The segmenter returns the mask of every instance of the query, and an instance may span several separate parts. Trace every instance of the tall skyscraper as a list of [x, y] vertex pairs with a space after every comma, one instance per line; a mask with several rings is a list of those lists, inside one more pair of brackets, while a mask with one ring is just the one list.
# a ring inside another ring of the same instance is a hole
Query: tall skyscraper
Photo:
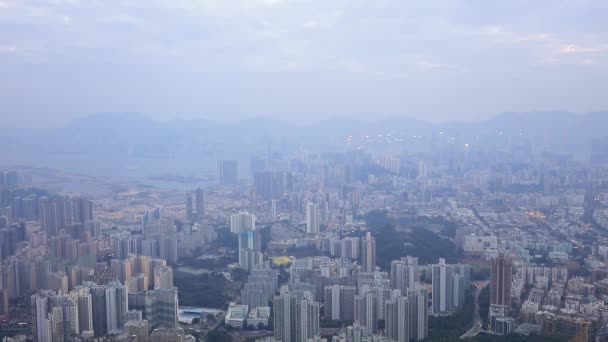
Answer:
[[149, 284], [152, 289], [156, 288], [154, 272], [155, 269], [159, 267], [167, 266], [166, 260], [158, 258], [153, 258], [155, 259], [148, 259], [149, 261], [148, 267], [147, 269], [149, 273], [148, 274], [148, 278]]
[[78, 224], [82, 224], [93, 219], [93, 206], [90, 200], [82, 198], [58, 198], [50, 199], [46, 197], [40, 197], [38, 200], [38, 216], [43, 230], [46, 230], [48, 236], [54, 236], [63, 229]]
[[110, 268], [115, 275], [117, 280], [124, 284], [132, 277], [131, 262], [127, 261], [116, 259], [112, 259], [110, 262]]
[[319, 303], [312, 299], [312, 293], [305, 291], [303, 296], [300, 298], [294, 294], [289, 293], [284, 287], [279, 296], [275, 296], [273, 301], [274, 313], [274, 336], [277, 341], [286, 342], [305, 342], [313, 338], [318, 335], [320, 331], [319, 320]]
[[293, 191], [293, 175], [289, 172], [259, 171], [254, 173], [254, 184], [256, 193], [263, 199], [267, 201], [274, 199], [278, 199], [285, 194]]
[[319, 205], [311, 202], [308, 202], [306, 206], [306, 233], [309, 234], [316, 235], [320, 232], [319, 211]]
[[492, 260], [491, 273], [490, 296], [490, 304], [505, 306], [509, 308], [511, 307], [511, 296], [512, 274], [512, 260], [503, 254], [502, 253], [499, 257]]
[[15, 171], [4, 171], [0, 173], [0, 187], [11, 188], [13, 188], [17, 186], [19, 182], [19, 177], [17, 172]]
[[143, 274], [144, 273], [139, 273], [130, 278], [127, 283], [128, 290], [130, 294], [132, 293], [136, 293], [146, 291], [149, 289], [148, 276]]
[[272, 200], [271, 203], [270, 210], [270, 215], [272, 220], [276, 220], [278, 217], [277, 204], [277, 200]]
[[367, 291], [355, 296], [355, 303], [354, 307], [355, 313], [355, 321], [358, 321], [361, 325], [365, 327], [366, 332], [370, 335], [375, 334], [378, 330], [378, 297], [376, 292], [372, 291]]
[[34, 341], [41, 342], [52, 342], [52, 330], [51, 321], [48, 316], [49, 298], [52, 292], [41, 292], [31, 296], [31, 304], [32, 330], [32, 334], [34, 338]]
[[319, 336], [320, 331], [319, 310], [320, 304], [312, 299], [312, 294], [308, 295], [296, 302], [296, 341], [304, 342]]
[[446, 259], [440, 258], [438, 264], [432, 265], [432, 285], [433, 293], [432, 297], [433, 311], [436, 313], [442, 313], [449, 312], [453, 307], [453, 290], [454, 268], [450, 265], [446, 265], [445, 260]]
[[426, 161], [422, 160], [418, 162], [418, 177], [421, 178], [426, 178], [428, 175], [428, 165]]
[[189, 221], [194, 221], [194, 215], [192, 197], [192, 195], [189, 191], [186, 195], [186, 219]]
[[59, 341], [69, 341], [71, 336], [79, 335], [84, 332], [92, 333], [91, 310], [90, 302], [87, 303], [86, 299], [90, 297], [86, 291], [74, 291], [69, 294], [62, 294], [49, 290], [43, 290], [31, 296], [32, 329], [34, 341], [46, 341], [50, 342]]
[[425, 289], [417, 285], [407, 290], [407, 296], [401, 295], [398, 290], [392, 294], [392, 298], [386, 301], [385, 306], [385, 332], [390, 341], [402, 342], [415, 341], [419, 341], [427, 337], [428, 333], [428, 302], [427, 304], [428, 295]]
[[150, 328], [147, 320], [130, 320], [125, 325], [125, 332], [130, 336], [135, 336], [138, 342], [146, 342], [150, 340], [149, 332]]
[[364, 272], [374, 272], [376, 267], [376, 242], [374, 237], [372, 237], [371, 233], [367, 231], [365, 238], [361, 242], [361, 264]]
[[161, 266], [154, 269], [154, 285], [156, 289], [173, 289], [173, 269], [169, 266]]
[[390, 275], [391, 279], [391, 288], [394, 289], [400, 290], [402, 294], [406, 293], [407, 289], [413, 287], [415, 283], [420, 282], [420, 271], [418, 265], [418, 258], [410, 257], [409, 256], [399, 259], [401, 260], [393, 260], [391, 263], [391, 271]]
[[235, 214], [230, 215], [230, 231], [235, 234], [237, 234], [246, 231], [251, 231], [255, 230], [256, 216], [252, 214], [245, 212]]
[[79, 327], [80, 333], [84, 332], [93, 333], [93, 316], [92, 297], [89, 289], [81, 286], [77, 286], [74, 290], [70, 292], [70, 296], [76, 299], [78, 304], [78, 315]]
[[110, 332], [124, 328], [126, 313], [128, 310], [128, 289], [122, 284], [118, 282], [112, 282], [105, 286], [106, 295], [106, 299], [107, 331]]
[[400, 342], [409, 342], [410, 338], [409, 326], [410, 318], [409, 298], [402, 296], [397, 296], [385, 303], [386, 319], [385, 321], [386, 335], [391, 341]]
[[4, 288], [5, 289], [0, 289], [0, 316], [3, 316], [8, 317], [10, 313], [9, 310], [9, 293], [8, 289]]
[[425, 339], [428, 335], [428, 293], [426, 288], [419, 286], [419, 284], [415, 284], [414, 287], [409, 287], [407, 294], [409, 301], [410, 314], [409, 317], [409, 331], [411, 340], [418, 341]]
[[218, 162], [219, 166], [219, 180], [221, 185], [237, 185], [238, 181], [238, 165], [236, 160], [221, 160]]
[[354, 321], [354, 302], [357, 290], [356, 286], [347, 286], [334, 285], [324, 287], [324, 318], [327, 320]]
[[174, 235], [170, 235], [168, 236], [164, 236], [158, 239], [159, 252], [159, 256], [164, 259], [168, 262], [173, 264], [177, 262], [178, 257], [177, 242], [177, 237]]
[[241, 268], [251, 270], [263, 262], [263, 256], [261, 252], [262, 248], [262, 239], [261, 232], [255, 229], [255, 223], [256, 219], [255, 215], [244, 212], [245, 213], [234, 214], [230, 216], [230, 228], [231, 232], [237, 234], [238, 238], [238, 246], [239, 264]]
[[296, 296], [288, 293], [281, 293], [281, 295], [274, 297], [273, 304], [274, 328], [274, 336], [277, 341], [287, 342], [288, 341], [296, 341], [296, 312], [295, 314], [296, 306]]
[[82, 285], [90, 289], [91, 295], [93, 326], [95, 336], [103, 336], [113, 331], [121, 329], [124, 327], [126, 316], [128, 309], [128, 290], [126, 286], [118, 282], [111, 282], [106, 285], [100, 285], [90, 282], [86, 282]]
[[174, 287], [169, 289], [163, 289], [159, 288], [147, 292], [146, 295], [150, 300], [146, 300], [146, 309], [147, 315], [146, 319], [150, 320], [153, 326], [178, 327], [178, 289]]
[[192, 216], [194, 217], [194, 221], [199, 221], [203, 219], [203, 216], [205, 212], [205, 192], [200, 188], [196, 189], [195, 193], [196, 213]]

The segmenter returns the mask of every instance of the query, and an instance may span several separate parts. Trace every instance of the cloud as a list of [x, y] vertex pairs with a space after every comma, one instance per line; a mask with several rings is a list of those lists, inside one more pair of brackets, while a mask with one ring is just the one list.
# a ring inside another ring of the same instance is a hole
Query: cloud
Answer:
[[0, 46], [0, 53], [13, 53], [17, 52], [17, 48], [14, 46]]
[[[436, 98], [459, 103], [447, 109], [477, 117], [495, 112], [524, 110], [546, 106], [533, 93], [564, 94], [568, 83], [580, 82], [578, 92], [595, 94], [607, 84], [587, 81], [607, 76], [608, 24], [604, 18], [608, 5], [602, 0], [545, 2], [512, 1], [495, 3], [464, 0], [394, 1], [311, 0], [291, 1], [265, 0], [135, 0], [126, 2], [115, 0], [55, 0], [21, 1], [0, 0], [0, 67], [7, 70], [15, 89], [0, 89], [23, 112], [33, 116], [42, 111], [52, 110], [60, 117], [65, 106], [83, 115], [98, 108], [139, 111], [161, 116], [166, 109], [189, 116], [204, 112], [247, 117], [257, 106], [239, 106], [237, 98], [260, 104], [259, 112], [285, 112], [290, 106], [275, 99], [297, 99], [301, 96], [327, 99], [309, 111], [321, 116], [328, 112], [357, 113], [376, 106], [387, 115], [398, 115], [406, 107], [441, 117]], [[608, 105], [600, 94], [587, 97], [587, 104], [568, 99], [578, 97], [554, 96], [552, 106], [574, 110]], [[40, 98], [39, 104], [27, 102], [16, 89]], [[512, 93], [523, 84], [530, 90], [507, 98], [505, 92]], [[354, 107], [349, 100], [355, 97], [366, 104]], [[487, 104], [479, 105], [469, 97], [486, 99]], [[254, 92], [255, 87], [269, 88], [273, 91]], [[51, 95], [56, 88], [70, 90]], [[418, 91], [423, 88], [434, 89], [435, 93]], [[75, 103], [74, 97], [83, 98], [82, 103]], [[0, 112], [9, 109], [0, 105]]]
[[587, 48], [574, 45], [575, 44], [569, 44], [565, 45], [561, 45], [560, 52], [564, 54], [574, 54], [589, 53], [593, 53], [598, 52], [602, 49], [598, 48], [591, 48], [587, 47]]

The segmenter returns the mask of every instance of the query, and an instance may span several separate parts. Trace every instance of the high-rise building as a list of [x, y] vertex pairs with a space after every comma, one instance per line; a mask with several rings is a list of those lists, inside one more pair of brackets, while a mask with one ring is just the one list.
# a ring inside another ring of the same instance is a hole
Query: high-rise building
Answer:
[[79, 286], [70, 292], [70, 297], [75, 298], [78, 304], [78, 317], [79, 327], [80, 333], [86, 332], [92, 334], [94, 329], [93, 322], [93, 316], [92, 297], [89, 288]]
[[116, 275], [116, 279], [124, 284], [132, 277], [131, 263], [127, 260], [112, 259], [110, 262], [110, 268], [112, 272]]
[[416, 284], [414, 286], [409, 288], [407, 294], [409, 301], [410, 314], [409, 315], [409, 331], [411, 340], [418, 341], [425, 339], [428, 335], [428, 294], [427, 289]]
[[320, 306], [318, 302], [314, 301], [311, 295], [302, 297], [303, 298], [296, 302], [296, 341], [304, 342], [319, 336], [320, 330], [319, 310]]
[[106, 302], [107, 328], [108, 332], [119, 330], [124, 327], [126, 317], [126, 313], [128, 310], [128, 289], [122, 284], [118, 282], [110, 282], [106, 287]]
[[219, 164], [219, 180], [221, 185], [237, 185], [238, 181], [238, 165], [236, 160], [220, 160], [218, 164]]
[[239, 249], [239, 266], [243, 269], [250, 271], [263, 264], [264, 260], [263, 257], [263, 253], [255, 250], [247, 249]]
[[470, 286], [470, 265], [462, 264], [453, 265], [454, 269], [453, 279], [452, 283], [453, 285], [453, 306], [463, 306], [466, 299], [465, 295], [466, 291]]
[[277, 200], [273, 199], [274, 200], [271, 200], [270, 212], [270, 216], [272, 220], [276, 220], [278, 217], [278, 215]]
[[426, 161], [422, 160], [418, 162], [418, 177], [421, 178], [426, 178], [428, 175], [428, 165]]
[[492, 260], [491, 271], [490, 296], [490, 304], [504, 306], [510, 309], [511, 305], [511, 296], [512, 274], [512, 263], [511, 259], [503, 254], [502, 253], [499, 257]]
[[187, 336], [184, 330], [180, 327], [172, 327], [168, 328], [162, 327], [153, 330], [150, 334], [150, 342], [184, 342], [187, 340]]
[[354, 306], [355, 314], [355, 321], [358, 321], [361, 325], [365, 327], [367, 334], [371, 335], [377, 333], [378, 329], [378, 297], [376, 292], [372, 291], [368, 291], [355, 296]]
[[289, 172], [259, 171], [254, 173], [254, 184], [256, 193], [264, 200], [268, 201], [274, 199], [278, 199], [285, 194], [293, 191], [293, 175]]
[[177, 242], [177, 238], [174, 234], [167, 236], [163, 236], [158, 239], [159, 251], [159, 256], [163, 259], [172, 264], [176, 264], [178, 257]]
[[57, 272], [51, 272], [47, 274], [47, 287], [52, 290], [65, 294], [68, 292], [68, 278], [66, 274]]
[[154, 268], [154, 287], [157, 289], [173, 289], [173, 269], [169, 266], [162, 266]]
[[147, 320], [129, 320], [125, 325], [125, 331], [127, 335], [136, 337], [136, 342], [149, 342], [150, 340], [149, 332], [150, 328]]
[[8, 289], [4, 288], [0, 290], [0, 316], [3, 316], [8, 317], [10, 313], [9, 310], [9, 293]]
[[95, 336], [103, 336], [113, 331], [119, 330], [123, 328], [126, 321], [126, 313], [128, 310], [128, 291], [127, 287], [119, 282], [111, 282], [106, 285], [100, 285], [90, 282], [86, 282], [82, 285], [90, 289], [92, 306], [93, 326]]
[[80, 285], [85, 281], [92, 280], [95, 273], [94, 269], [88, 267], [77, 265], [69, 269], [68, 281], [69, 289], [73, 289]]
[[150, 322], [153, 326], [178, 327], [178, 292], [176, 287], [168, 289], [162, 289], [158, 288], [147, 293], [146, 294], [149, 299], [146, 303], [146, 313], [147, 311], [146, 319], [150, 320]]
[[0, 173], [0, 187], [9, 188], [7, 189], [13, 188], [17, 186], [19, 182], [19, 177], [17, 172], [15, 171], [4, 171]]
[[386, 302], [385, 307], [386, 316], [385, 325], [386, 335], [390, 341], [401, 342], [409, 342], [410, 338], [409, 325], [410, 317], [409, 298], [399, 295]]
[[361, 242], [361, 260], [362, 268], [364, 272], [374, 272], [376, 267], [376, 242], [374, 237], [372, 237], [371, 233], [367, 231], [365, 238]]
[[59, 309], [55, 315], [60, 315], [61, 322], [61, 329], [63, 330], [61, 334], [64, 338], [75, 335], [80, 334], [79, 321], [79, 312], [78, 302], [76, 298], [65, 295], [52, 297], [51, 301], [54, 306]]
[[194, 221], [194, 215], [192, 197], [192, 195], [189, 191], [186, 195], [186, 219], [189, 221]]
[[402, 294], [406, 293], [407, 289], [413, 287], [416, 282], [417, 284], [420, 280], [420, 270], [418, 266], [418, 258], [408, 256], [400, 259], [401, 260], [393, 260], [391, 263], [391, 271], [390, 275], [391, 279], [391, 288], [394, 289], [400, 290]]
[[259, 267], [252, 270], [248, 277], [247, 281], [241, 291], [241, 300], [242, 304], [247, 305], [251, 308], [262, 307], [268, 306], [268, 304], [272, 299], [278, 287], [278, 271], [270, 268], [270, 266], [267, 262], [263, 267]]
[[315, 203], [309, 202], [306, 205], [306, 233], [309, 234], [315, 235], [319, 234], [320, 228], [319, 215], [319, 205]]
[[329, 320], [352, 321], [354, 320], [354, 302], [357, 290], [356, 286], [347, 286], [334, 285], [324, 287], [324, 318]]
[[154, 274], [154, 270], [158, 267], [167, 266], [166, 260], [158, 258], [153, 258], [155, 259], [149, 259], [148, 273], [149, 277], [149, 284], [151, 289], [153, 289], [156, 287]]
[[98, 286], [97, 284], [85, 282], [85, 286], [90, 286], [91, 297], [92, 301], [92, 306], [93, 328], [95, 336], [104, 336], [108, 333], [107, 326], [107, 318], [106, 295], [106, 290], [104, 286]]
[[453, 291], [454, 269], [452, 266], [445, 263], [445, 259], [440, 258], [438, 264], [432, 265], [432, 291], [433, 289], [432, 297], [433, 311], [436, 313], [443, 313], [448, 312], [453, 309]]
[[142, 292], [148, 290], [149, 287], [148, 276], [142, 273], [140, 273], [135, 275], [128, 280], [127, 285], [129, 293], [135, 293]]
[[17, 247], [17, 231], [13, 228], [0, 228], [0, 260], [6, 259], [10, 256], [14, 255]]
[[74, 291], [69, 294], [59, 294], [49, 290], [43, 290], [31, 296], [32, 323], [34, 341], [48, 341], [48, 342], [69, 340], [70, 336], [74, 336], [85, 332], [92, 334], [91, 309], [90, 303], [85, 300], [90, 298], [87, 291]]
[[194, 198], [196, 207], [196, 211], [193, 215], [192, 213], [193, 219], [193, 221], [199, 221], [203, 219], [203, 216], [205, 212], [205, 193], [202, 188], [198, 188], [194, 193]]
[[246, 213], [232, 214], [230, 220], [231, 232], [238, 234], [238, 248], [239, 264], [241, 268], [246, 269], [250, 271], [263, 262], [262, 245], [262, 236], [261, 231], [255, 229], [255, 215]]
[[82, 224], [93, 219], [93, 206], [90, 200], [82, 198], [60, 198], [50, 199], [46, 197], [40, 197], [38, 200], [38, 214], [42, 229], [47, 232], [47, 236], [55, 236], [63, 229], [76, 224]]
[[415, 341], [419, 341], [427, 337], [428, 333], [428, 295], [426, 289], [424, 289], [417, 284], [407, 290], [407, 296], [400, 294], [398, 289], [385, 304], [385, 332], [390, 341], [400, 342]]
[[436, 313], [443, 313], [448, 312], [459, 306], [463, 306], [465, 299], [465, 292], [469, 285], [469, 277], [470, 269], [469, 265], [450, 265], [446, 264], [444, 259], [439, 259], [439, 263], [432, 266], [433, 311]]
[[235, 234], [238, 234], [245, 231], [251, 231], [255, 230], [256, 216], [247, 212], [242, 212], [237, 214], [232, 214], [230, 217], [230, 231]]
[[32, 321], [32, 334], [34, 338], [34, 341], [41, 342], [52, 342], [52, 321], [48, 318], [49, 297], [53, 293], [49, 291], [35, 294], [31, 296], [31, 306], [30, 304]]
[[283, 293], [280, 295], [274, 297], [273, 304], [274, 328], [274, 334], [275, 340], [284, 342], [297, 340], [296, 333], [296, 326], [298, 323], [296, 320], [296, 305], [297, 299], [295, 295], [287, 293]]
[[312, 299], [312, 293], [305, 291], [303, 296], [299, 297], [282, 288], [280, 296], [275, 296], [273, 301], [274, 313], [274, 336], [276, 341], [288, 342], [305, 342], [313, 338], [318, 335], [320, 331], [319, 320], [319, 303]]

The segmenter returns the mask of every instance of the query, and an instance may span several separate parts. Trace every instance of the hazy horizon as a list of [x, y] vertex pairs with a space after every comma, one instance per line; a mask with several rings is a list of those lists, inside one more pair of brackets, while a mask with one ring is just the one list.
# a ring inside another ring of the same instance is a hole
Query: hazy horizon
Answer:
[[1, 0], [0, 5], [0, 67], [5, 71], [0, 86], [0, 111], [4, 127], [55, 127], [98, 112], [137, 112], [158, 120], [201, 118], [216, 121], [232, 121], [264, 117], [305, 124], [335, 117], [369, 120], [389, 117], [410, 118], [434, 122], [482, 120], [505, 112], [564, 111], [579, 113], [608, 110], [608, 100], [601, 91], [608, 85], [608, 54], [607, 25], [602, 15], [608, 8], [603, 1], [516, 1], [497, 4], [462, 1], [395, 2], [254, 0], [231, 3], [213, 0], [175, 3], [171, 1], [124, 2], [86, 1], [25, 1]]

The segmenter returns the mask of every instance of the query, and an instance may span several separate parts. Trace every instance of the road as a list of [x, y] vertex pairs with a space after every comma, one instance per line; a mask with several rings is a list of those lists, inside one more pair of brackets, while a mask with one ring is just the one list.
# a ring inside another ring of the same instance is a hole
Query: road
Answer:
[[475, 282], [473, 283], [476, 288], [474, 295], [474, 323], [472, 327], [464, 334], [459, 338], [464, 339], [476, 336], [480, 332], [482, 331], [483, 320], [479, 313], [479, 297], [482, 290], [489, 285], [489, 281], [482, 281], [480, 282]]

